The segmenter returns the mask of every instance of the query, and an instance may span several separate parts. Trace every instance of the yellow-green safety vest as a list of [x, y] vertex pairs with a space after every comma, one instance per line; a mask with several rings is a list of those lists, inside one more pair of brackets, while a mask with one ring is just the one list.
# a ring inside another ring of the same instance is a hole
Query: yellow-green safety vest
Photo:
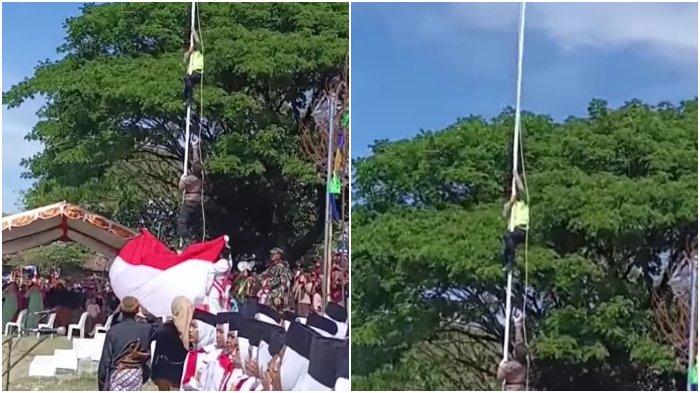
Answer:
[[188, 74], [192, 74], [194, 71], [201, 72], [203, 71], [204, 63], [204, 55], [199, 51], [195, 51], [190, 55], [188, 69]]
[[529, 223], [529, 208], [527, 204], [522, 201], [516, 201], [511, 208], [508, 229], [510, 232], [518, 228], [528, 229]]

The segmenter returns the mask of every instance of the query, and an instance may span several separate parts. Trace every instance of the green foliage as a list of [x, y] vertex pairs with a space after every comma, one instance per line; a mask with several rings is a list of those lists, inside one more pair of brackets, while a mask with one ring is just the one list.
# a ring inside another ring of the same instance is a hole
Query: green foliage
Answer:
[[[67, 36], [59, 51], [64, 58], [39, 65], [32, 76], [3, 94], [5, 104], [11, 109], [36, 96], [47, 97], [48, 103], [38, 113], [40, 120], [27, 137], [43, 143], [44, 150], [24, 162], [28, 177], [38, 180], [24, 197], [27, 207], [68, 199], [136, 227], [144, 223], [142, 217], [154, 202], [162, 210], [176, 210], [181, 198], [176, 185], [182, 171], [185, 113], [182, 101], [183, 54], [189, 39], [189, 3], [115, 3], [85, 6], [81, 15], [66, 21]], [[348, 5], [338, 3], [200, 3], [201, 34], [206, 61], [202, 89], [196, 88], [192, 133], [201, 134], [205, 160], [209, 235], [230, 234], [235, 247], [257, 251], [274, 243], [301, 253], [323, 234], [317, 213], [322, 208], [324, 188], [311, 160], [300, 151], [298, 122], [328, 80], [344, 71], [348, 45]], [[144, 222], [155, 233], [157, 222]]]
[[[633, 100], [619, 109], [609, 109], [603, 100], [592, 100], [588, 117], [557, 123], [546, 116], [527, 113], [523, 116], [525, 173], [530, 201], [531, 227], [528, 245], [527, 323], [534, 360], [530, 382], [537, 389], [622, 389], [675, 388], [682, 366], [673, 359], [673, 349], [661, 341], [651, 321], [650, 291], [667, 281], [667, 273], [675, 267], [688, 237], [697, 234], [697, 100], [651, 106]], [[400, 380], [409, 355], [423, 340], [432, 340], [447, 331], [472, 339], [475, 326], [481, 332], [476, 340], [483, 346], [476, 361], [464, 367], [465, 372], [495, 379], [503, 331], [504, 285], [501, 236], [506, 227], [500, 212], [510, 184], [509, 167], [513, 120], [510, 109], [491, 121], [475, 117], [466, 118], [440, 132], [422, 132], [412, 139], [393, 142], [379, 141], [372, 147], [372, 155], [355, 161], [355, 200], [360, 202], [353, 208], [353, 308], [353, 373], [362, 377], [358, 386], [388, 389], [405, 387]], [[522, 306], [525, 262], [521, 247], [515, 277], [515, 307]], [[456, 355], [434, 364], [440, 371], [459, 361]], [[465, 389], [474, 386], [453, 380], [440, 388]]]
[[88, 249], [77, 243], [67, 243], [57, 242], [52, 244], [26, 250], [16, 254], [8, 261], [10, 265], [32, 265], [37, 266], [42, 276], [46, 271], [55, 268], [59, 268], [64, 271], [69, 270], [77, 270], [82, 269], [83, 265], [93, 253]]

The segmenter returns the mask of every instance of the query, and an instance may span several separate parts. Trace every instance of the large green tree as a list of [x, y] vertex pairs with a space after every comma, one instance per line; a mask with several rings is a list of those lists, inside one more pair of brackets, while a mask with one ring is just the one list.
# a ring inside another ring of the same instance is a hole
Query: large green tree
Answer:
[[[592, 100], [587, 118], [571, 118], [559, 124], [547, 116], [528, 113], [523, 116], [525, 173], [531, 205], [531, 226], [527, 256], [528, 276], [523, 275], [526, 262], [521, 248], [515, 275], [514, 305], [521, 307], [527, 278], [527, 325], [532, 353], [531, 386], [537, 389], [654, 389], [683, 387], [684, 367], [652, 322], [651, 293], [667, 283], [669, 272], [679, 263], [688, 238], [697, 234], [697, 99], [675, 105], [664, 103], [652, 107], [636, 100], [611, 110], [603, 100]], [[469, 389], [499, 387], [494, 379], [503, 337], [504, 289], [501, 237], [506, 227], [500, 209], [508, 192], [513, 113], [510, 108], [490, 122], [478, 117], [464, 118], [441, 132], [423, 132], [410, 140], [375, 142], [370, 156], [356, 160], [354, 190], [352, 259], [353, 381], [355, 388]]]
[[[171, 241], [180, 196], [176, 188], [184, 156], [185, 109], [182, 104], [183, 53], [189, 43], [189, 3], [115, 3], [83, 6], [81, 15], [67, 20], [65, 42], [58, 50], [62, 57], [59, 61], [38, 64], [33, 76], [12, 87], [2, 98], [10, 109], [35, 96], [46, 97], [47, 103], [38, 113], [40, 121], [28, 135], [28, 139], [43, 142], [44, 150], [24, 162], [29, 177], [37, 180], [23, 198], [27, 208], [64, 199], [83, 205], [133, 226], [144, 225]], [[324, 187], [311, 162], [299, 147], [299, 125], [327, 82], [344, 71], [348, 46], [348, 4], [335, 3], [200, 3], [198, 17], [206, 60], [202, 91], [196, 89], [193, 133], [202, 135], [206, 169], [207, 225], [210, 236], [229, 233], [236, 248], [258, 251], [276, 244], [289, 248], [293, 258], [308, 249], [322, 234]]]

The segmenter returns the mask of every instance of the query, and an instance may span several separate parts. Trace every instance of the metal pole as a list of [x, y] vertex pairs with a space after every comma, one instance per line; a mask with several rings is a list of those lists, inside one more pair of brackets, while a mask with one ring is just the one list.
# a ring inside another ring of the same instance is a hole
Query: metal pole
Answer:
[[[41, 338], [26, 351], [16, 360], [3, 371], [3, 377], [7, 375], [7, 376], [9, 380], [9, 373], [11, 370], [13, 368], [27, 356], [39, 345], [49, 338], [51, 336], [45, 336]], [[8, 352], [8, 365], [9, 363], [9, 350]]]
[[[520, 122], [520, 109], [522, 77], [522, 71], [524, 40], [525, 12], [526, 6], [524, 1], [520, 7], [519, 31], [518, 40], [517, 84], [516, 85], [516, 98], [515, 121], [513, 141], [513, 176], [511, 188], [511, 195], [513, 198], [516, 194], [515, 179], [518, 169]], [[509, 349], [511, 309], [512, 275], [512, 268], [508, 273], [506, 294], [505, 329], [503, 348], [503, 359], [507, 361]]]
[[325, 312], [325, 305], [328, 300], [330, 279], [329, 275], [331, 262], [330, 253], [332, 230], [331, 213], [330, 200], [331, 196], [328, 189], [332, 175], [332, 157], [334, 130], [335, 97], [332, 94], [329, 99], [328, 135], [327, 148], [327, 166], [326, 185], [325, 189], [326, 195], [325, 220], [324, 251], [323, 282], [322, 295], [323, 297], [322, 306]]
[[[7, 365], [8, 371], [10, 366], [11, 358], [11, 354], [13, 345], [13, 341], [11, 338], [8, 344]], [[7, 375], [5, 378], [5, 391], [9, 391], [9, 386], [10, 378], [9, 371]]]
[[[183, 175], [186, 175], [188, 171], [187, 172], [189, 157], [189, 152], [190, 130], [191, 104], [188, 103], [187, 107], [186, 118], [185, 150], [184, 157]], [[191, 5], [191, 22], [190, 47], [193, 43], [192, 36], [192, 32], [194, 32], [195, 24], [195, 11], [196, 3], [194, 0]]]
[[[695, 354], [696, 336], [697, 306], [697, 253], [691, 257], [690, 262], [691, 271], [690, 304], [689, 317], [690, 315], [689, 328], [689, 333], [688, 364], [688, 373], [690, 373], [691, 368], [694, 363]], [[691, 391], [691, 382], [689, 377], [687, 383], [687, 390]]]

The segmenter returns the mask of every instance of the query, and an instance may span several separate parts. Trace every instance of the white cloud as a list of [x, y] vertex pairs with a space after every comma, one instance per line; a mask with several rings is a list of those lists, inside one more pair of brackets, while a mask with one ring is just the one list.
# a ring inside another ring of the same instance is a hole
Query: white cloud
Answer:
[[[528, 5], [526, 27], [528, 32], [540, 32], [563, 50], [610, 49], [630, 49], [642, 54], [661, 57], [676, 63], [695, 66], [697, 61], [698, 27], [697, 4], [689, 3], [536, 3]], [[498, 34], [509, 33], [513, 35], [513, 44], [517, 30], [518, 5], [511, 3], [472, 3], [466, 4], [450, 3], [437, 9], [433, 7], [415, 8], [408, 12], [397, 7], [383, 15], [392, 29], [393, 37], [399, 42], [409, 42], [415, 40], [423, 40], [431, 42], [456, 41], [476, 31]]]
[[569, 50], [591, 48], [635, 48], [640, 46], [661, 56], [683, 63], [697, 62], [697, 4], [624, 3], [578, 4], [571, 4], [534, 4], [529, 20], [533, 29], [541, 30], [565, 49]]

